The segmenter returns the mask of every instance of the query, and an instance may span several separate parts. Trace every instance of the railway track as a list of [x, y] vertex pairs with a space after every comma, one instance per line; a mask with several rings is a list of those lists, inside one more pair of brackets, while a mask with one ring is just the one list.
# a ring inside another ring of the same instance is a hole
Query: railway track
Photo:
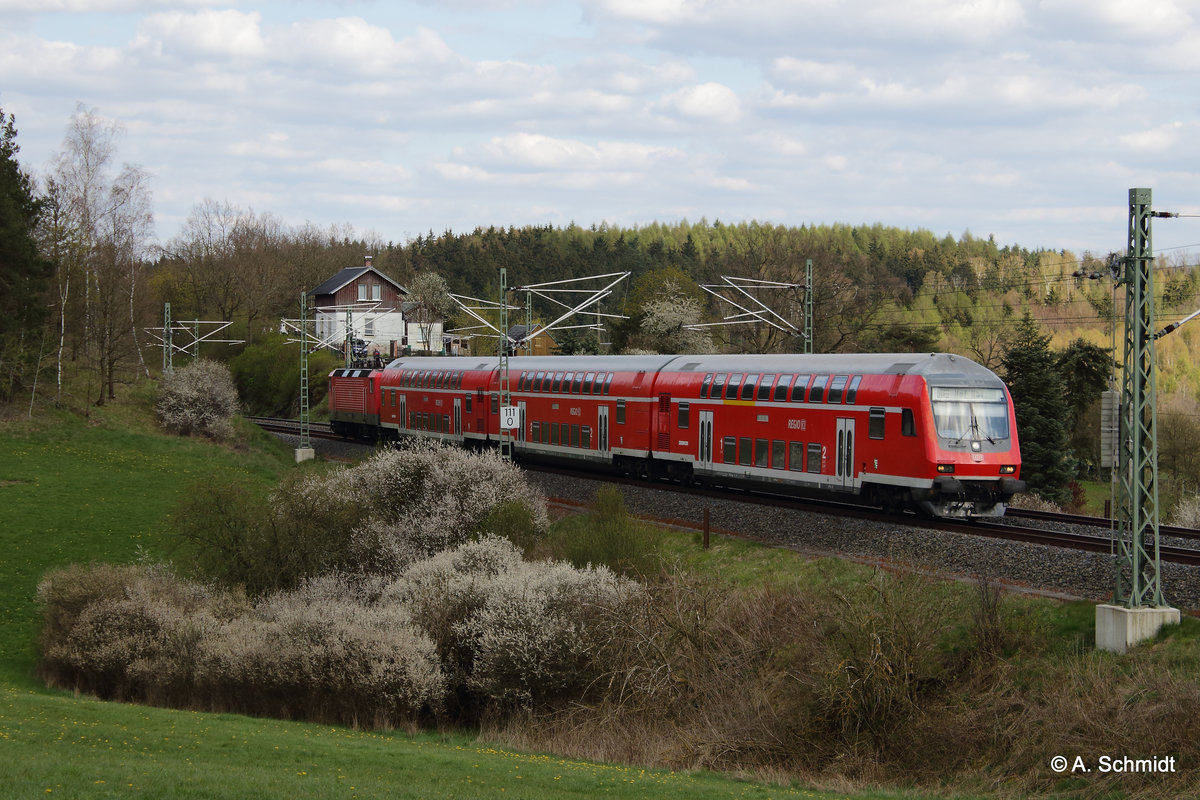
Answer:
[[[837, 516], [852, 517], [903, 526], [930, 529], [1100, 553], [1114, 552], [1115, 545], [1111, 534], [1095, 535], [1046, 527], [1033, 527], [1028, 522], [1039, 522], [1051, 525], [1111, 529], [1111, 520], [1099, 517], [1013, 509], [1008, 514], [1026, 524], [1003, 521], [962, 521], [928, 518], [909, 513], [903, 514], [884, 513], [873, 508], [853, 504], [798, 498], [691, 484], [656, 482], [597, 472], [580, 472], [538, 464], [524, 464], [525, 469], [567, 476], [585, 476], [590, 479], [687, 495], [698, 499], [729, 500]], [[1160, 545], [1160, 555], [1164, 561], [1200, 567], [1200, 549], [1173, 545]], [[246, 417], [265, 430], [294, 435], [299, 433], [299, 421], [260, 417]], [[1161, 535], [1200, 541], [1200, 531], [1162, 526]], [[330, 431], [328, 423], [310, 423], [310, 435], [317, 439], [342, 440]]]

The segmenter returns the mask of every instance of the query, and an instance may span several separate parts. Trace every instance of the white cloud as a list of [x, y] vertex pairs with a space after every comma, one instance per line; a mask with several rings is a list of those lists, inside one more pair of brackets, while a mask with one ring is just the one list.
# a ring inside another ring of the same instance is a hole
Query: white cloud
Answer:
[[256, 59], [264, 56], [267, 50], [260, 31], [261, 16], [258, 12], [246, 14], [233, 10], [204, 10], [195, 13], [171, 12], [155, 14], [145, 19], [138, 27], [138, 34], [133, 44], [134, 50], [147, 50], [155, 54], [182, 59], [190, 58], [209, 59]]
[[1123, 144], [1135, 150], [1146, 152], [1164, 152], [1170, 150], [1179, 143], [1184, 132], [1184, 126], [1182, 122], [1176, 121], [1168, 124], [1117, 137]]
[[726, 85], [710, 82], [681, 89], [664, 98], [663, 105], [684, 116], [695, 119], [723, 123], [733, 123], [742, 117], [741, 103], [736, 93]]

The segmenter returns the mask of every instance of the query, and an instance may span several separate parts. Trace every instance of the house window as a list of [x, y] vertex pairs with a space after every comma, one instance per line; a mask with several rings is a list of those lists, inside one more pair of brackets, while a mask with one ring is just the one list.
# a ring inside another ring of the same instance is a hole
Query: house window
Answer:
[[373, 338], [375, 335], [375, 330], [374, 319], [367, 319], [364, 323], [364, 336], [368, 338]]
[[371, 299], [375, 301], [381, 300], [381, 284], [373, 284], [371, 288]]
[[357, 294], [358, 300], [363, 301], [367, 300], [367, 286], [364, 282], [363, 284], [358, 284], [357, 289]]

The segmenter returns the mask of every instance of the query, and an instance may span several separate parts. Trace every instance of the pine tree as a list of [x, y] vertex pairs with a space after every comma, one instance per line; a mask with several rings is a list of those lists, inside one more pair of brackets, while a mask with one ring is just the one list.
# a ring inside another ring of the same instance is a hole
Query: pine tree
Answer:
[[1063, 505], [1070, 501], [1069, 483], [1073, 476], [1068, 447], [1068, 420], [1070, 411], [1064, 382], [1057, 358], [1049, 347], [1050, 337], [1042, 334], [1028, 311], [1017, 326], [1017, 333], [1004, 352], [1002, 365], [1013, 400], [1022, 458], [1022, 477], [1027, 483], [1030, 491], [1051, 502]]
[[27, 368], [33, 329], [45, 319], [48, 310], [42, 300], [48, 278], [52, 273], [52, 265], [40, 255], [34, 236], [41, 206], [34, 196], [31, 178], [21, 170], [16, 157], [18, 150], [14, 118], [0, 109], [0, 370], [4, 371], [0, 384], [0, 399], [6, 399], [22, 381]]

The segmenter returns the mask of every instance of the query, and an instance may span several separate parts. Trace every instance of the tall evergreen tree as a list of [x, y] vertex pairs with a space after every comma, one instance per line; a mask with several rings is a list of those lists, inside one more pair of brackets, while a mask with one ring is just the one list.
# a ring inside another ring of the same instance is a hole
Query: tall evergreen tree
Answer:
[[48, 278], [52, 273], [52, 265], [40, 255], [34, 236], [41, 207], [33, 192], [31, 178], [21, 170], [16, 157], [18, 150], [14, 118], [0, 109], [0, 371], [4, 375], [0, 385], [0, 399], [7, 399], [22, 381], [34, 337], [29, 335], [46, 318], [47, 308], [43, 301]]
[[1035, 319], [1027, 312], [1018, 324], [1016, 334], [1003, 354], [1002, 365], [1013, 400], [1022, 458], [1022, 477], [1028, 484], [1030, 491], [1052, 502], [1063, 505], [1070, 501], [1069, 483], [1073, 476], [1068, 449], [1068, 420], [1070, 411], [1065, 384], [1055, 355], [1050, 348], [1050, 337], [1041, 333]]

